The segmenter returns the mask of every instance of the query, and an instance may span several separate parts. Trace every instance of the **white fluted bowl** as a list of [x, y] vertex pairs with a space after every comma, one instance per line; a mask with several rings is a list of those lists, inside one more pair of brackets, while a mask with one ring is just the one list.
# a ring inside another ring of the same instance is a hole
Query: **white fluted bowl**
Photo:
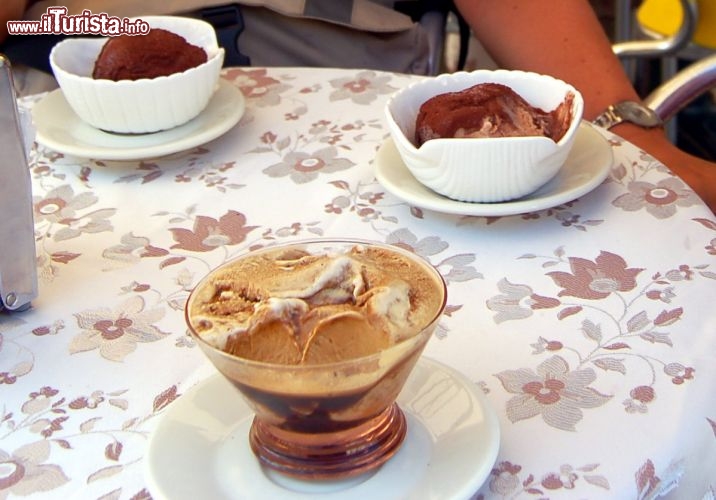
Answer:
[[180, 73], [149, 79], [115, 81], [91, 78], [94, 64], [106, 38], [69, 38], [58, 43], [51, 51], [50, 62], [55, 77], [69, 105], [81, 119], [96, 128], [117, 133], [146, 133], [169, 129], [186, 123], [203, 111], [217, 88], [224, 57], [224, 49], [218, 46], [214, 29], [210, 24], [200, 20], [176, 16], [147, 16], [140, 18], [154, 28], [162, 28], [184, 37], [189, 43], [204, 48], [208, 59], [205, 63]]
[[[535, 191], [555, 176], [564, 163], [573, 144], [583, 113], [583, 97], [573, 86], [550, 76], [530, 72], [503, 70], [478, 70], [470, 72], [456, 72], [422, 80], [396, 92], [385, 105], [385, 114], [390, 134], [405, 165], [418, 181], [439, 194], [461, 201], [472, 202], [501, 202], [519, 198]], [[571, 124], [558, 143], [547, 137], [453, 138], [432, 139], [417, 147], [414, 142], [416, 118], [421, 105], [434, 95], [462, 90], [477, 84], [487, 82], [500, 83], [510, 87], [530, 104], [546, 111], [554, 110], [563, 100], [569, 91], [573, 93]]]

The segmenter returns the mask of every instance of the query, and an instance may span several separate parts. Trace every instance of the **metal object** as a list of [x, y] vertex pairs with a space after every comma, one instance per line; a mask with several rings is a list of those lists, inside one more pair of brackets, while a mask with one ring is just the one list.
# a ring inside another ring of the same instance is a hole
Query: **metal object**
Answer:
[[[679, 0], [683, 14], [681, 26], [672, 36], [664, 37], [654, 34], [650, 34], [642, 30], [641, 37], [646, 36], [646, 39], [629, 40], [620, 40], [612, 46], [614, 53], [621, 59], [628, 76], [634, 83], [637, 71], [635, 62], [639, 58], [660, 59], [661, 77], [661, 82], [667, 81], [676, 74], [678, 69], [677, 58], [694, 45], [691, 42], [697, 26], [699, 13], [697, 0]], [[619, 37], [627, 36], [632, 21], [631, 16], [632, 0], [618, 0], [618, 15], [622, 19], [618, 21]], [[676, 118], [672, 116], [665, 126], [668, 137], [676, 143], [677, 127]]]
[[19, 311], [29, 308], [33, 299], [37, 297], [38, 292], [31, 181], [22, 128], [18, 111], [10, 61], [0, 53], [0, 150], [2, 154], [0, 162], [0, 309]]
[[592, 122], [596, 125], [608, 130], [622, 122], [629, 122], [645, 128], [651, 128], [663, 126], [663, 122], [656, 112], [647, 106], [635, 101], [621, 101], [621, 102], [611, 105]]
[[[659, 58], [676, 54], [688, 46], [692, 39], [695, 31], [698, 18], [698, 6], [695, 0], [680, 0], [683, 11], [683, 20], [679, 29], [673, 36], [648, 39], [642, 40], [620, 41], [612, 46], [614, 53], [622, 59], [633, 57]], [[628, 15], [623, 11], [630, 12], [630, 2], [621, 1], [622, 5], [626, 3], [627, 7], [620, 7], [620, 18]], [[619, 29], [622, 33], [618, 36], [623, 36], [626, 29], [620, 25]]]
[[696, 62], [692, 63], [655, 89], [644, 99], [644, 103], [652, 109], [665, 121], [672, 118], [695, 99], [711, 89], [716, 88], [716, 54], [715, 54]]

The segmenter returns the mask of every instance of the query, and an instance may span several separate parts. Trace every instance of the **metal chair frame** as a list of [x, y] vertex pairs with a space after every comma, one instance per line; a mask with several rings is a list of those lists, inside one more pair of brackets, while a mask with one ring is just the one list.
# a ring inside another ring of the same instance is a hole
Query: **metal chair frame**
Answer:
[[[695, 50], [692, 41], [698, 19], [698, 6], [696, 0], [680, 0], [683, 11], [683, 21], [679, 30], [673, 36], [638, 40], [630, 40], [632, 12], [631, 7], [631, 0], [617, 0], [616, 42], [613, 46], [614, 53], [624, 62], [628, 74], [632, 74], [633, 66], [628, 66], [634, 58], [662, 58], [662, 81], [642, 100], [651, 108], [667, 123], [667, 130], [673, 139], [675, 135], [675, 118], [678, 113], [698, 98], [716, 87], [716, 56], [713, 52]], [[686, 55], [695, 61], [681, 70], [677, 70], [677, 57]]]

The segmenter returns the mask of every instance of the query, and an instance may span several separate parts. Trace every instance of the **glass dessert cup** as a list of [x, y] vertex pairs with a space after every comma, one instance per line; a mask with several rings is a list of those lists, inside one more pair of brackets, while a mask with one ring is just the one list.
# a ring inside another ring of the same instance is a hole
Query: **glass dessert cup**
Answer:
[[[333, 362], [309, 364], [279, 364], [243, 358], [226, 352], [203, 338], [197, 330], [196, 318], [192, 318], [193, 305], [215, 274], [236, 261], [229, 262], [211, 272], [197, 285], [187, 301], [187, 322], [191, 335], [218, 371], [237, 388], [255, 415], [249, 434], [249, 442], [253, 452], [263, 466], [292, 478], [307, 480], [339, 480], [355, 477], [378, 468], [395, 454], [404, 440], [407, 428], [405, 416], [395, 401], [438, 323], [446, 303], [446, 286], [438, 271], [421, 258], [403, 249], [378, 243], [353, 240], [313, 240], [263, 249], [258, 252], [300, 249], [313, 254], [360, 246], [380, 249], [415, 267], [429, 285], [431, 299], [424, 324], [416, 325], [397, 342], [372, 354]], [[254, 257], [257, 252], [252, 252], [238, 259]]]

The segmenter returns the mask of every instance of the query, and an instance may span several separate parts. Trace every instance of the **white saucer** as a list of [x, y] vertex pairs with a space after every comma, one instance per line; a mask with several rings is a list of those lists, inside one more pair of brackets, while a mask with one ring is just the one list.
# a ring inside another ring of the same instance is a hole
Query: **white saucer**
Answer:
[[438, 194], [417, 181], [404, 164], [392, 140], [388, 138], [380, 147], [374, 161], [376, 178], [385, 189], [397, 197], [417, 207], [453, 214], [480, 216], [504, 216], [531, 212], [548, 208], [573, 200], [589, 192], [601, 184], [608, 175], [613, 162], [613, 155], [610, 144], [589, 123], [583, 122], [580, 126], [572, 149], [565, 163], [556, 176], [536, 191], [522, 198], [507, 202], [485, 203], [473, 203], [454, 200]]
[[33, 122], [36, 128], [36, 139], [38, 143], [58, 152], [79, 157], [108, 160], [134, 160], [158, 157], [189, 149], [213, 140], [228, 131], [239, 121], [245, 110], [245, 103], [243, 95], [237, 87], [221, 79], [219, 86], [206, 107], [197, 117], [182, 125], [171, 129], [149, 134], [126, 135], [108, 133], [93, 127], [81, 120], [70, 107], [60, 89], [51, 92], [40, 100], [32, 109]]
[[194, 386], [169, 407], [151, 436], [145, 461], [145, 475], [152, 498], [174, 500], [204, 498], [219, 499], [309, 499], [372, 500], [409, 498], [415, 500], [430, 499], [441, 500], [470, 498], [488, 477], [498, 454], [500, 433], [497, 419], [478, 387], [455, 370], [433, 360], [421, 358], [397, 400], [408, 420], [408, 434], [399, 451], [377, 471], [365, 477], [342, 482], [318, 483], [284, 479], [280, 481], [272, 480], [273, 475], [261, 467], [248, 445], [248, 433], [253, 415], [231, 384], [217, 374]]

